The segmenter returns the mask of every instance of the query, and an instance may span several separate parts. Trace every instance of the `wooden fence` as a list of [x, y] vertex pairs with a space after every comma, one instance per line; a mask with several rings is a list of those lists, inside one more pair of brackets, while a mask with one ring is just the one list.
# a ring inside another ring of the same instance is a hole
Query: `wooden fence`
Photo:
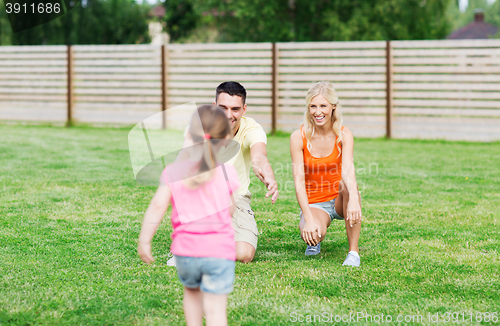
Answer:
[[71, 119], [81, 122], [135, 124], [156, 113], [166, 110], [164, 124], [173, 126], [178, 119], [185, 119], [169, 108], [191, 101], [201, 104], [213, 102], [216, 87], [221, 81], [238, 80], [248, 89], [248, 115], [261, 123], [266, 130], [295, 130], [302, 121], [307, 89], [317, 81], [330, 80], [336, 88], [344, 116], [344, 123], [359, 137], [431, 138], [491, 141], [500, 139], [500, 40], [433, 41], [270, 43], [174, 44], [163, 47], [148, 45], [37, 46], [18, 46], [0, 47], [0, 119], [7, 120], [67, 121]]
[[500, 40], [449, 40], [445, 41], [392, 41], [392, 79], [393, 115], [393, 136], [399, 138], [437, 138], [486, 141], [500, 138]]
[[0, 47], [0, 120], [27, 120], [50, 121], [67, 121], [67, 94], [68, 90], [67, 67], [67, 46], [20, 46], [18, 47]]
[[196, 104], [212, 104], [215, 99], [215, 89], [222, 81], [233, 80], [241, 82], [247, 90], [247, 104], [249, 108], [246, 115], [254, 118], [262, 124], [266, 130], [271, 130], [272, 126], [272, 43], [230, 43], [226, 44], [172, 44], [167, 47], [168, 75], [167, 90], [169, 107], [196, 100]]
[[386, 88], [386, 42], [337, 42], [303, 43], [278, 43], [279, 53], [278, 64], [279, 92], [278, 129], [291, 130], [296, 129], [302, 120], [305, 109], [305, 96], [307, 91], [315, 82], [325, 80], [331, 81], [335, 86], [344, 117], [345, 125], [352, 129], [356, 136], [371, 137], [385, 136]]

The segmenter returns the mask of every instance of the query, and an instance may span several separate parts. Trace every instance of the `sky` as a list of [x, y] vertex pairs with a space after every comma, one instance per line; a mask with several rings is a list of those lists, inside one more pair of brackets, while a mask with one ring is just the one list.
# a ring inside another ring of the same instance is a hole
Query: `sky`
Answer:
[[145, 1], [151, 4], [155, 4], [161, 2], [165, 2], [161, 0], [136, 0], [136, 3], [141, 4]]
[[[459, 0], [459, 6], [461, 11], [465, 11], [466, 8], [468, 4], [468, 0]], [[487, 0], [490, 5], [492, 3], [496, 1], [494, 0]]]

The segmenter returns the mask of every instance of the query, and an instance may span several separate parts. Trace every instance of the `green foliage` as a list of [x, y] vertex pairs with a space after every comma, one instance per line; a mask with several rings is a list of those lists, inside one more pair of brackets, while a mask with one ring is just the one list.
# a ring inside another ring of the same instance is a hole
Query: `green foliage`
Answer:
[[[236, 265], [236, 282], [228, 303], [228, 325], [293, 325], [289, 316], [294, 312], [301, 314], [326, 313], [336, 315], [360, 312], [376, 315], [420, 314], [424, 316], [424, 323], [393, 323], [405, 325], [445, 325], [444, 314], [454, 312], [469, 314], [500, 312], [500, 232], [500, 191], [500, 143], [478, 143], [404, 140], [356, 139], [354, 147], [357, 180], [362, 191], [364, 219], [360, 241], [361, 268], [355, 269], [340, 266], [348, 251], [345, 228], [340, 221], [334, 221], [328, 229], [320, 255], [313, 257], [304, 256], [305, 244], [300, 238], [298, 227], [299, 209], [294, 191], [288, 137], [268, 137], [268, 155], [280, 187], [280, 198], [272, 205], [261, 182], [252, 176], [252, 202], [260, 234], [254, 263]], [[166, 266], [172, 230], [166, 217], [152, 243], [155, 262], [151, 267], [141, 263], [136, 251], [143, 215], [156, 189], [137, 185], [131, 171], [127, 140], [128, 130], [40, 127], [0, 125], [0, 244], [0, 325], [185, 325], [182, 307], [182, 288], [174, 269]], [[441, 315], [441, 323], [429, 323], [428, 313]], [[460, 325], [473, 324], [498, 325], [498, 322], [459, 322]], [[310, 325], [339, 325], [334, 322], [316, 323]], [[360, 320], [358, 325], [381, 325]], [[182, 138], [182, 131], [168, 134]]]
[[389, 0], [385, 1], [367, 0], [356, 0], [352, 1], [338, 0], [323, 0], [319, 1], [299, 0], [258, 0], [254, 1], [238, 0], [227, 1], [209, 0], [189, 0], [190, 4], [197, 2], [196, 9], [199, 18], [204, 17], [205, 24], [215, 26], [218, 31], [218, 40], [225, 42], [276, 42], [299, 41], [329, 41], [403, 39], [407, 40], [416, 39], [441, 39], [450, 32], [450, 22], [445, 14], [450, 0]]
[[[353, 40], [408, 40], [431, 39], [441, 39], [449, 33], [449, 23], [445, 13], [449, 0], [388, 0], [386, 1], [365, 1], [354, 4], [350, 1], [348, 8], [337, 10], [333, 8], [327, 11], [325, 23], [326, 27], [323, 34], [325, 39], [342, 41]], [[345, 12], [348, 14], [339, 14]]]
[[98, 39], [100, 44], [124, 44], [145, 43], [149, 42], [147, 18], [147, 12], [145, 8], [138, 5], [132, 0], [88, 0], [88, 4], [86, 10], [81, 10], [81, 18], [77, 21], [78, 30], [85, 31], [78, 38], [78, 42], [84, 44], [94, 43], [92, 39]]
[[172, 42], [176, 42], [180, 39], [184, 38], [191, 34], [193, 30], [195, 30], [201, 19], [201, 15], [194, 10], [195, 0], [167, 0], [163, 3], [166, 9], [166, 15], [165, 19], [167, 24], [166, 28]]
[[8, 18], [4, 10], [0, 10], [0, 44], [7, 45], [66, 44], [127, 44], [146, 43], [150, 42], [148, 30], [148, 6], [140, 6], [133, 0], [87, 0], [84, 7], [81, 2], [73, 9], [66, 14], [59, 18], [31, 29], [13, 34], [8, 23]]
[[[486, 12], [485, 13], [486, 17], [485, 18], [486, 21], [500, 29], [500, 0], [496, 0], [492, 5], [488, 7], [488, 11]], [[496, 36], [496, 38], [500, 38], [500, 30], [499, 32]]]
[[12, 44], [11, 41], [12, 34], [10, 24], [5, 10], [4, 3], [4, 2], [0, 0], [0, 46], [4, 45], [8, 45]]
[[[296, 10], [293, 1], [283, 0], [266, 0], [246, 1], [242, 0], [226, 1], [209, 0], [207, 1], [201, 1], [199, 8], [204, 8], [204, 14], [211, 16], [215, 25], [217, 26], [220, 41], [225, 42], [278, 42], [294, 40], [295, 36], [295, 16]], [[313, 8], [315, 2], [311, 2]]]

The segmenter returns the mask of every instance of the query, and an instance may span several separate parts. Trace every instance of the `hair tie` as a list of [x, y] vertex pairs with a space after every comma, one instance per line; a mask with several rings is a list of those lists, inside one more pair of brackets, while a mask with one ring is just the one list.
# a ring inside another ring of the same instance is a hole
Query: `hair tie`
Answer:
[[[212, 169], [215, 168], [214, 160], [211, 147], [210, 144], [211, 143], [207, 141], [208, 148], [210, 155], [212, 165]], [[209, 140], [211, 138], [210, 134], [206, 133], [203, 137], [205, 140]]]

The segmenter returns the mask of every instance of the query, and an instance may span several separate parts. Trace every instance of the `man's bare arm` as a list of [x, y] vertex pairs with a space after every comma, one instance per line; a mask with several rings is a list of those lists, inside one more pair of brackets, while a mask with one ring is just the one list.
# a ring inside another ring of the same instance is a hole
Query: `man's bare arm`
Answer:
[[266, 197], [267, 199], [270, 195], [273, 203], [275, 203], [278, 197], [278, 186], [271, 166], [269, 162], [267, 157], [267, 153], [266, 144], [261, 142], [255, 144], [250, 148], [250, 152], [253, 169], [255, 174], [259, 179], [260, 181], [264, 183], [268, 190]]

